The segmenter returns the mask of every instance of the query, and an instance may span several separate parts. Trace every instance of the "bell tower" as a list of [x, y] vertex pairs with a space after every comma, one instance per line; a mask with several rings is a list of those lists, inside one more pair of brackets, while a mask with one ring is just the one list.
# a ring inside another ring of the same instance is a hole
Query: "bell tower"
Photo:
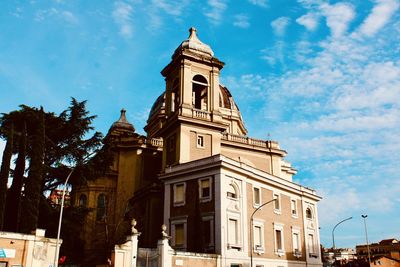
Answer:
[[220, 84], [219, 79], [220, 71], [225, 64], [216, 58], [211, 48], [199, 40], [196, 29], [192, 27], [189, 31], [190, 34], [187, 40], [183, 41], [175, 51], [169, 64], [161, 72], [165, 78], [166, 84], [166, 89], [164, 97], [165, 109], [165, 118], [159, 130], [159, 136], [163, 137], [164, 141], [164, 147], [163, 166], [165, 167], [215, 155], [220, 153], [220, 145], [221, 133], [225, 131], [228, 126], [223, 121], [220, 111]]

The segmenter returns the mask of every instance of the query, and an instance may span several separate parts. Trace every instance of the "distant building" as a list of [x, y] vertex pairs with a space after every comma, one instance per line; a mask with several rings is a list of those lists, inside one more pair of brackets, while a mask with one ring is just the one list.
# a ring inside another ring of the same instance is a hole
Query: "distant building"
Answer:
[[[133, 125], [129, 123], [123, 109], [119, 119], [111, 127], [105, 140], [114, 150], [114, 163], [110, 171], [104, 176], [74, 188], [74, 204], [92, 209], [83, 226], [82, 236], [86, 242], [86, 253], [101, 261], [100, 249], [109, 247], [126, 234], [125, 218], [135, 218], [140, 235], [139, 247], [156, 247], [161, 225], [166, 224], [171, 246], [182, 253], [204, 253], [204, 261], [208, 257], [221, 259], [218, 266], [225, 267], [248, 266], [253, 256], [254, 267], [322, 266], [321, 259], [317, 202], [321, 199], [314, 190], [293, 182], [292, 178], [297, 172], [284, 158], [288, 153], [280, 147], [277, 141], [249, 138], [240, 111], [229, 90], [220, 83], [220, 72], [225, 64], [216, 58], [211, 48], [198, 39], [196, 30], [192, 28], [188, 39], [182, 42], [175, 51], [170, 62], [161, 72], [166, 82], [165, 90], [155, 101], [149, 115], [145, 129], [147, 136], [137, 135]], [[250, 220], [253, 213], [264, 204], [273, 201], [254, 214], [254, 223]], [[190, 266], [181, 259], [178, 266]], [[200, 257], [198, 266], [203, 266]]]
[[372, 257], [370, 267], [400, 267], [400, 262], [399, 260], [384, 256], [378, 256], [373, 258]]
[[[399, 240], [393, 238], [391, 239], [387, 239], [383, 240], [378, 243], [373, 243], [369, 245], [370, 255], [371, 259], [377, 257], [384, 256], [388, 258], [399, 260], [400, 260], [400, 244]], [[357, 245], [356, 248], [357, 255], [360, 259], [363, 258], [367, 259], [368, 257], [368, 249], [366, 244], [364, 245]]]
[[338, 265], [344, 265], [357, 259], [356, 253], [355, 249], [349, 248], [338, 248], [333, 250], [332, 248], [326, 249], [328, 248], [325, 248], [323, 254], [323, 261], [325, 266], [332, 266], [335, 262], [337, 266]]
[[[64, 190], [54, 189], [48, 197], [48, 199], [52, 205], [61, 205], [63, 191]], [[68, 191], [65, 192], [64, 204], [65, 206], [69, 206], [71, 201], [70, 192]]]

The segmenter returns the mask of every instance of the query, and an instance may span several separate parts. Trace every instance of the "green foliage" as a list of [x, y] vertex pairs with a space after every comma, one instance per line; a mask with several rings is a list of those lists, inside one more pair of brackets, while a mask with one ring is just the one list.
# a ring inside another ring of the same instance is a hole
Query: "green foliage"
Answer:
[[7, 220], [5, 221], [4, 230], [14, 232], [18, 230], [21, 205], [21, 196], [24, 179], [25, 166], [26, 156], [26, 122], [23, 125], [22, 131], [19, 137], [18, 152], [18, 157], [16, 161], [15, 169], [13, 175], [13, 182], [10, 188], [7, 193], [6, 210], [6, 214]]
[[[13, 136], [17, 142], [10, 146], [12, 153], [18, 154], [15, 170], [11, 170], [13, 181], [11, 187], [7, 193], [7, 215], [6, 223], [11, 231], [17, 229], [22, 232], [28, 233], [38, 227], [47, 229], [47, 236], [56, 237], [59, 207], [50, 204], [45, 200], [44, 193], [52, 190], [65, 183], [65, 179], [72, 173], [69, 183], [75, 185], [85, 184], [87, 180], [93, 179], [103, 174], [107, 171], [112, 162], [112, 154], [110, 148], [103, 144], [103, 135], [99, 132], [89, 133], [93, 132], [92, 122], [96, 117], [89, 114], [86, 108], [86, 101], [80, 102], [72, 98], [69, 107], [58, 115], [51, 112], [46, 112], [42, 109], [21, 105], [20, 109], [0, 116], [0, 138], [7, 139], [9, 134], [9, 125], [13, 124], [15, 130]], [[67, 255], [69, 259], [79, 259], [82, 252], [83, 241], [78, 238], [87, 210], [80, 208], [67, 207], [64, 214], [61, 236], [64, 241], [62, 247], [62, 255]], [[23, 213], [23, 220], [18, 220], [18, 214]]]
[[0, 172], [0, 230], [3, 230], [4, 221], [4, 217], [6, 204], [6, 198], [7, 184], [9, 176], [10, 168], [10, 163], [12, 155], [13, 141], [13, 124], [11, 124], [8, 134], [7, 138], [7, 142], [3, 154], [2, 162]]
[[43, 108], [42, 108], [37, 113], [36, 122], [37, 122], [33, 137], [32, 149], [30, 155], [30, 167], [27, 181], [25, 186], [23, 202], [22, 203], [22, 211], [24, 215], [24, 220], [21, 220], [20, 231], [24, 233], [29, 233], [37, 228], [39, 210], [38, 210], [40, 198], [42, 194], [43, 182], [43, 163], [45, 148], [45, 118]]

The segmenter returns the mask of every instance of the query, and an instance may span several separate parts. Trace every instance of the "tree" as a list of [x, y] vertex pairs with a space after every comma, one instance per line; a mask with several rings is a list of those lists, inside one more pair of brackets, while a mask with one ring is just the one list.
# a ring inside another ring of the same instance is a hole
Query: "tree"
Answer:
[[[45, 193], [56, 189], [63, 184], [73, 167], [74, 171], [69, 183], [75, 185], [83, 184], [88, 180], [98, 177], [107, 170], [112, 161], [112, 155], [107, 145], [103, 145], [103, 135], [99, 132], [93, 132], [92, 122], [97, 116], [90, 115], [86, 108], [86, 101], [78, 101], [72, 97], [69, 107], [58, 115], [51, 112], [46, 112], [42, 109], [21, 105], [19, 109], [0, 116], [0, 138], [8, 139], [8, 131], [9, 125], [14, 124], [14, 140], [18, 140], [12, 147], [12, 153], [18, 155], [15, 169], [11, 170], [12, 184], [8, 191], [7, 198], [8, 203], [6, 224], [10, 230], [18, 230], [28, 233], [38, 227], [47, 229], [46, 235], [52, 237], [56, 236], [56, 231], [59, 211], [58, 207], [50, 204], [45, 198]], [[79, 255], [79, 240], [75, 230], [82, 225], [77, 221], [83, 221], [86, 212], [78, 211], [73, 207], [68, 207], [63, 222], [62, 238], [64, 239], [63, 246], [67, 250], [76, 249], [68, 252], [71, 260], [73, 254]], [[18, 215], [23, 208], [24, 217], [18, 228]], [[21, 199], [22, 205], [18, 205], [18, 198]]]
[[19, 137], [18, 152], [18, 157], [16, 161], [16, 164], [13, 175], [13, 181], [11, 186], [7, 193], [6, 209], [6, 213], [7, 219], [5, 222], [4, 228], [5, 230], [14, 232], [18, 230], [19, 223], [20, 219], [21, 199], [22, 188], [24, 183], [25, 164], [26, 158], [26, 124], [24, 121], [22, 131]]
[[38, 209], [42, 192], [43, 176], [43, 162], [45, 150], [45, 121], [43, 108], [38, 111], [36, 120], [37, 124], [32, 140], [32, 149], [30, 158], [30, 168], [27, 181], [25, 186], [23, 202], [22, 203], [22, 210], [24, 214], [24, 220], [21, 220], [20, 225], [20, 231], [24, 233], [29, 233], [37, 228], [39, 209]]
[[12, 123], [8, 133], [7, 141], [3, 154], [2, 162], [0, 172], [0, 230], [3, 230], [4, 221], [4, 217], [6, 204], [6, 197], [7, 185], [9, 176], [10, 168], [10, 163], [12, 155], [13, 141], [13, 126]]

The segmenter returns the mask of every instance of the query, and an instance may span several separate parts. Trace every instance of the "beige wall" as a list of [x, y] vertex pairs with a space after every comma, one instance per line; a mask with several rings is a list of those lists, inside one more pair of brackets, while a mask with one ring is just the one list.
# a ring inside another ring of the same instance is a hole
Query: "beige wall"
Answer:
[[[268, 204], [257, 211], [253, 217], [254, 221], [264, 221], [264, 236], [265, 252], [259, 256], [256, 252], [253, 254], [255, 258], [266, 258], [275, 259], [300, 260], [305, 261], [305, 253], [303, 219], [301, 208], [300, 198], [286, 193], [281, 191], [267, 189], [256, 183], [256, 187], [261, 187], [261, 203], [265, 203], [273, 199], [273, 194], [276, 193], [280, 195], [280, 204], [281, 206], [280, 213], [274, 210], [274, 202]], [[285, 255], [281, 257], [274, 252], [275, 248], [274, 237], [274, 223], [283, 224], [284, 247]], [[300, 231], [300, 247], [302, 252], [302, 256], [299, 259], [293, 256], [292, 228], [294, 227]], [[247, 188], [247, 198], [248, 222], [250, 220], [251, 215], [255, 209], [253, 202], [253, 186], [251, 183], [247, 183], [246, 190]], [[292, 216], [291, 211], [291, 199], [297, 199], [297, 217]]]
[[[3, 249], [8, 250], [10, 253], [8, 258], [0, 258], [0, 262], [7, 262], [9, 266], [15, 265], [28, 266], [49, 266], [53, 264], [54, 260], [55, 252], [56, 252], [55, 247], [56, 240], [44, 237], [44, 230], [37, 229], [36, 235], [29, 235], [16, 233], [6, 232], [0, 232], [0, 248]], [[62, 241], [59, 243], [61, 245]]]

